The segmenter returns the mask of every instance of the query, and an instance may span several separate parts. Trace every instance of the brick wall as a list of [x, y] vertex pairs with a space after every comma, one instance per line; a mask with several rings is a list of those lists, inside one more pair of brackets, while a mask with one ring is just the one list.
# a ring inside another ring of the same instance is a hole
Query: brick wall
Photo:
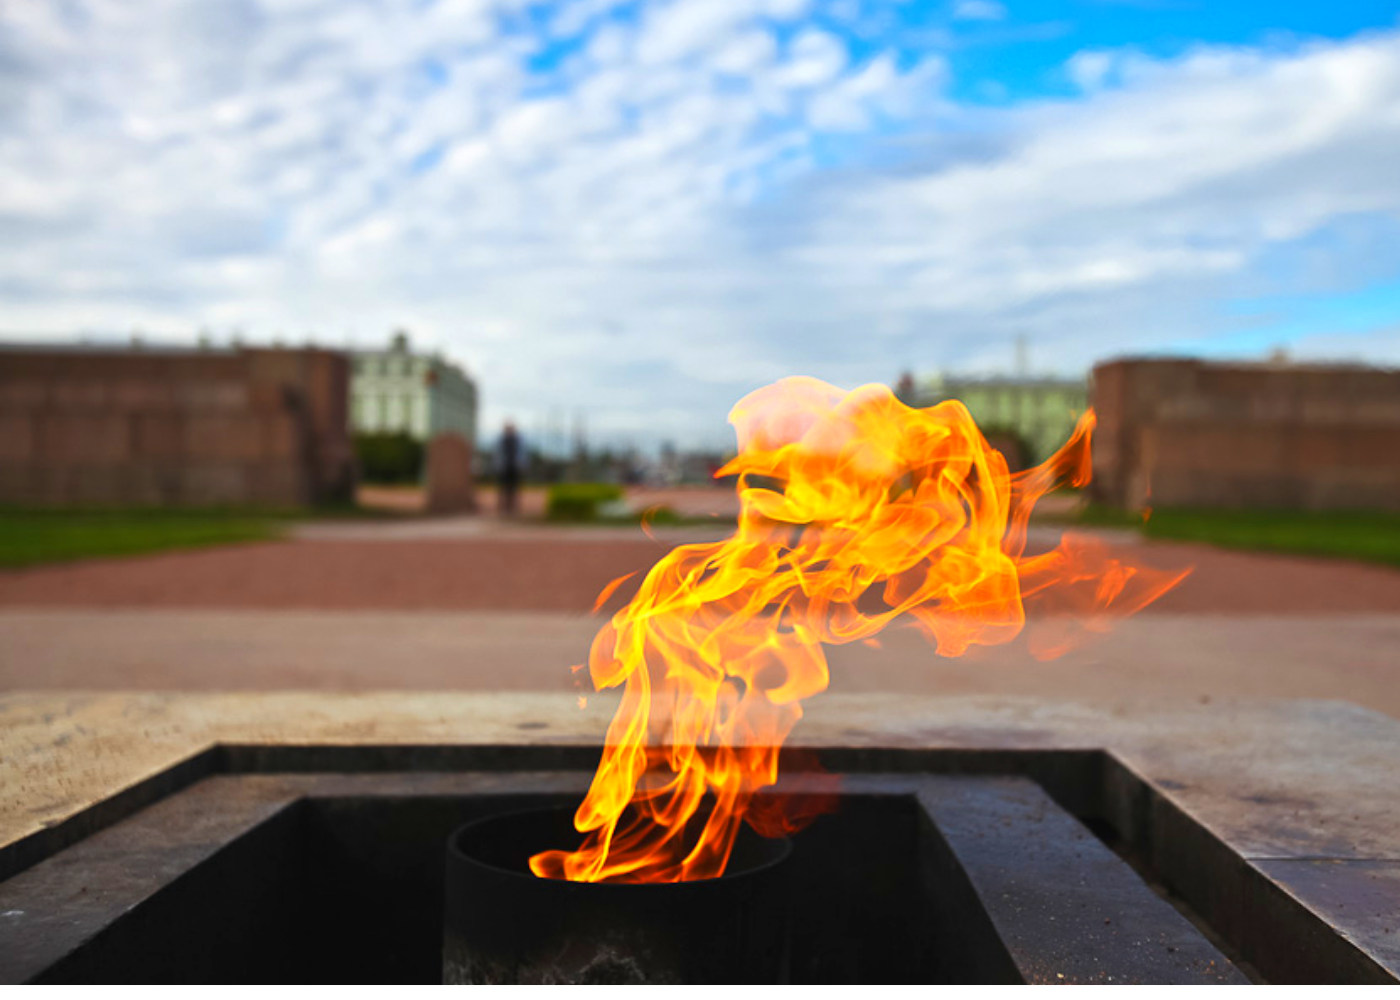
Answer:
[[1158, 506], [1337, 508], [1400, 508], [1400, 371], [1360, 367], [1287, 365], [1227, 365], [1188, 360], [1128, 360], [1105, 363], [1095, 368], [1091, 398], [1100, 422], [1093, 443], [1094, 479], [1090, 490], [1097, 501], [1125, 507]]
[[163, 351], [157, 350], [100, 351], [7, 347], [0, 350], [0, 503], [39, 505], [245, 505], [290, 506], [350, 498], [354, 484], [354, 455], [347, 428], [348, 360], [340, 353], [316, 350]]

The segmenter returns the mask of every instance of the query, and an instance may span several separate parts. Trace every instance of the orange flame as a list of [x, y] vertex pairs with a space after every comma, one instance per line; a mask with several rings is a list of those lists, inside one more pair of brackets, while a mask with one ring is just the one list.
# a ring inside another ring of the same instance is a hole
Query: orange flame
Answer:
[[1111, 555], [1101, 543], [1067, 535], [1053, 552], [1025, 556], [1028, 519], [1037, 499], [1058, 486], [1087, 484], [1092, 411], [1083, 417], [1069, 442], [1041, 466], [1011, 476], [1002, 455], [990, 447], [962, 403], [950, 401], [925, 409], [908, 408], [884, 386], [869, 385], [848, 393], [813, 378], [788, 378], [749, 395], [730, 412], [741, 454], [715, 475], [737, 475], [742, 507], [736, 532], [723, 542], [677, 546], [651, 568], [635, 597], [595, 637], [588, 662], [595, 689], [624, 688], [597, 772], [574, 821], [585, 840], [575, 851], [544, 851], [529, 861], [536, 876], [581, 881], [670, 882], [718, 877], [723, 872], [740, 825], [746, 818], [763, 834], [779, 832], [770, 801], [749, 815], [757, 793], [777, 783], [779, 749], [802, 715], [801, 701], [826, 689], [829, 675], [822, 645], [867, 641], [894, 619], [906, 616], [932, 640], [937, 655], [958, 656], [972, 646], [1007, 643], [1026, 628], [1028, 607], [1037, 612], [1028, 638], [1032, 655], [1052, 658], [1083, 636], [1150, 603], [1186, 575], [1139, 568]]

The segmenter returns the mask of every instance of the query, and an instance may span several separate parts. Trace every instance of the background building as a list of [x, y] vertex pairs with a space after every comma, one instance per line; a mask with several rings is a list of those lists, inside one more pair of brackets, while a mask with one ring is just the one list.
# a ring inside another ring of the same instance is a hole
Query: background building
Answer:
[[1093, 401], [1099, 421], [1093, 444], [1093, 498], [1120, 507], [1169, 507], [1400, 508], [1400, 371], [1357, 366], [1273, 363], [1225, 364], [1193, 360], [1129, 359], [1103, 363], [1094, 369]]
[[407, 333], [399, 330], [394, 336], [388, 350], [356, 352], [353, 357], [353, 373], [351, 385], [351, 424], [356, 433], [405, 433], [422, 443], [443, 432], [455, 432], [474, 445], [476, 440], [477, 410], [477, 387], [461, 368], [448, 362], [438, 355], [417, 354], [411, 350]]
[[355, 483], [354, 454], [347, 431], [348, 363], [342, 354], [322, 350], [117, 348], [87, 346], [0, 346], [0, 502], [27, 505], [189, 506], [246, 505], [288, 506], [350, 499]]
[[1030, 453], [1022, 457], [1022, 464], [1033, 464], [1044, 460], [1068, 439], [1078, 419], [1088, 407], [1088, 386], [1084, 379], [1024, 376], [958, 377], [936, 373], [921, 380], [905, 375], [898, 384], [895, 392], [908, 406], [927, 407], [949, 399], [957, 399], [966, 405], [979, 426], [990, 438], [1008, 432], [1023, 443]]

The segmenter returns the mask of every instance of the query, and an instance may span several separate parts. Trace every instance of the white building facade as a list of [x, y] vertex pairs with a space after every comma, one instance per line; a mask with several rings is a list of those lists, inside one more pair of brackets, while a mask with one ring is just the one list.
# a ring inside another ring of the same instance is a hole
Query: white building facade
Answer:
[[957, 399], [965, 404], [982, 430], [1012, 430], [1020, 436], [1032, 453], [1024, 459], [1035, 462], [1043, 461], [1068, 440], [1078, 420], [1089, 406], [1087, 379], [1027, 376], [958, 377], [936, 373], [922, 380], [910, 380], [897, 392], [908, 405], [926, 408], [949, 399]]
[[462, 369], [437, 355], [417, 354], [411, 351], [407, 334], [401, 331], [396, 333], [389, 348], [383, 351], [354, 352], [351, 382], [351, 427], [356, 433], [387, 433], [404, 432], [424, 443], [444, 431], [457, 432], [475, 446], [477, 418], [477, 387]]

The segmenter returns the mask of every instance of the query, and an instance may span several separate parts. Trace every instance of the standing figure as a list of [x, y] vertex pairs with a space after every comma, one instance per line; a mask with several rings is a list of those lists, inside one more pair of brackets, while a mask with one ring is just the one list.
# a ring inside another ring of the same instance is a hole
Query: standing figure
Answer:
[[497, 455], [497, 474], [499, 494], [499, 509], [502, 516], [512, 516], [516, 513], [517, 495], [523, 474], [525, 459], [523, 442], [513, 422], [507, 421], [500, 439]]

